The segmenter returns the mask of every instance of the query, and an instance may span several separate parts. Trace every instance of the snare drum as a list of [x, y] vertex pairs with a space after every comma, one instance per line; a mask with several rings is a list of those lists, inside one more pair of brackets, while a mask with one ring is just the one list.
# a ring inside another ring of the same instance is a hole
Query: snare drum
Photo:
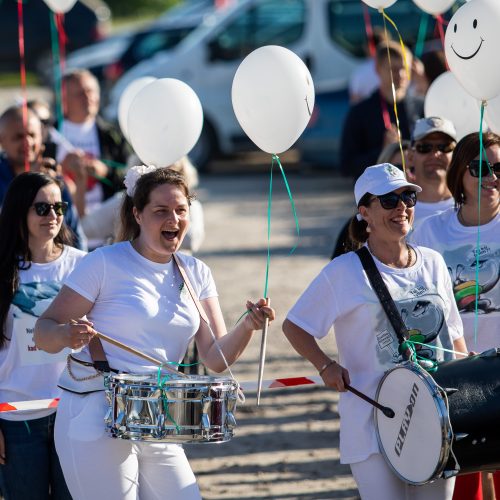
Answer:
[[395, 418], [388, 418], [379, 410], [375, 410], [375, 424], [381, 452], [398, 477], [411, 484], [424, 484], [441, 477], [447, 478], [460, 473], [500, 469], [500, 349], [493, 349], [478, 355], [439, 364], [437, 370], [432, 376], [415, 364], [407, 362], [387, 372], [382, 379], [377, 390], [377, 402], [394, 409]]
[[119, 374], [110, 376], [107, 382], [106, 395], [109, 407], [105, 420], [106, 428], [112, 437], [131, 440], [178, 443], [197, 443], [224, 442], [231, 439], [236, 422], [233, 414], [236, 407], [238, 387], [236, 381], [230, 378], [203, 376], [169, 379], [159, 385], [156, 375]]

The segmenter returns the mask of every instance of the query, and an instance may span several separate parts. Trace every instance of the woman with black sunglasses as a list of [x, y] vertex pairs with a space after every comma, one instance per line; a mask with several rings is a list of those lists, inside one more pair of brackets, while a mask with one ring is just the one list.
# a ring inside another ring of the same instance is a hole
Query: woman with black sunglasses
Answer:
[[[440, 479], [422, 486], [410, 486], [397, 476], [383, 458], [377, 440], [372, 406], [345, 389], [347, 383], [374, 399], [377, 387], [384, 373], [402, 360], [397, 336], [375, 292], [369, 282], [358, 255], [352, 251], [332, 260], [312, 282], [289, 312], [283, 326], [283, 331], [295, 349], [315, 366], [327, 387], [341, 391], [339, 407], [340, 419], [340, 458], [342, 463], [349, 464], [363, 500], [438, 499], [451, 499], [454, 479]], [[453, 350], [466, 352], [459, 313], [453, 300], [451, 284], [445, 263], [436, 251], [407, 244], [406, 238], [410, 232], [414, 214], [414, 208], [420, 187], [407, 181], [403, 172], [387, 162], [367, 168], [355, 183], [355, 197], [359, 212], [350, 227], [351, 236], [369, 251], [408, 330], [414, 336], [409, 339], [428, 345], [417, 353], [427, 363], [451, 359]], [[325, 337], [333, 325], [339, 356], [339, 362], [330, 359], [317, 343], [317, 339]]]
[[[35, 322], [59, 291], [63, 281], [85, 254], [71, 246], [70, 233], [62, 220], [68, 204], [62, 201], [60, 186], [55, 179], [45, 174], [29, 172], [20, 174], [11, 183], [6, 194], [0, 215], [0, 324], [2, 328], [0, 336], [0, 402], [14, 402], [56, 398], [60, 395], [56, 383], [65, 364], [65, 355], [49, 355], [35, 346], [33, 335]], [[18, 498], [25, 500], [44, 498], [70, 499], [54, 446], [53, 435], [55, 408], [41, 410], [0, 413], [0, 485], [5, 499]]]
[[[500, 345], [500, 153], [500, 136], [488, 131], [482, 138], [483, 155], [480, 155], [481, 147], [480, 136], [476, 133], [469, 134], [459, 141], [454, 151], [447, 175], [447, 183], [455, 201], [455, 207], [425, 220], [412, 235], [412, 241], [436, 250], [443, 255], [452, 279], [455, 300], [462, 318], [466, 343], [472, 350], [480, 352]], [[473, 475], [457, 478], [457, 498], [479, 498], [464, 490], [470, 487]], [[500, 499], [500, 476], [497, 472], [495, 476], [496, 495]], [[477, 489], [481, 490], [481, 481], [477, 473], [476, 478]]]

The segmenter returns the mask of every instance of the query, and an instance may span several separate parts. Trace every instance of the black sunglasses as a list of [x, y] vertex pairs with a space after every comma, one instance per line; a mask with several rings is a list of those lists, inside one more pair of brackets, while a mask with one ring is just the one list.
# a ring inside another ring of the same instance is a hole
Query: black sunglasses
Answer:
[[455, 147], [455, 145], [453, 142], [437, 144], [427, 143], [423, 142], [415, 144], [415, 149], [418, 153], [423, 154], [428, 154], [432, 151], [438, 151], [442, 153], [449, 153], [453, 151]]
[[59, 202], [52, 204], [44, 202], [38, 202], [33, 204], [37, 215], [40, 216], [47, 216], [53, 208], [55, 215], [60, 216], [65, 214], [68, 208], [68, 203], [63, 201]]
[[[490, 164], [486, 159], [483, 159], [482, 174], [484, 176], [491, 175], [493, 171], [497, 177], [500, 177], [500, 161], [494, 164]], [[480, 160], [471, 160], [468, 166], [469, 167], [469, 171], [472, 177], [479, 178], [480, 170]]]
[[388, 210], [396, 208], [401, 200], [408, 208], [414, 207], [417, 201], [417, 195], [416, 191], [411, 190], [407, 190], [399, 194], [393, 192], [382, 195], [376, 196], [379, 200], [382, 207]]

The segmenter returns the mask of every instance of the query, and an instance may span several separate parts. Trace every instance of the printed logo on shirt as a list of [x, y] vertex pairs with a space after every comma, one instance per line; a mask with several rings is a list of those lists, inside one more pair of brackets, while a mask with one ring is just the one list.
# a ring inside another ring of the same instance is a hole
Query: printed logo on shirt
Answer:
[[48, 307], [61, 288], [61, 282], [35, 282], [31, 283], [24, 283], [20, 285], [14, 296], [12, 304], [13, 308], [13, 339], [18, 351], [21, 366], [46, 364], [64, 361], [70, 349], [66, 349], [56, 354], [52, 354], [42, 351], [35, 345], [34, 336], [34, 328], [37, 319]]
[[494, 248], [488, 244], [482, 244], [478, 248], [474, 245], [467, 245], [451, 251], [445, 251], [443, 255], [447, 264], [452, 282], [454, 294], [458, 309], [462, 313], [475, 313], [476, 293], [478, 297], [477, 307], [480, 314], [490, 314], [500, 311], [500, 247]]
[[[412, 296], [401, 300], [394, 299], [395, 303], [409, 334], [409, 340], [415, 342], [414, 346], [417, 352], [417, 357], [435, 360], [443, 360], [443, 353], [423, 344], [430, 344], [452, 350], [452, 343], [444, 317], [444, 303], [440, 295], [426, 285], [420, 284], [409, 289], [401, 292], [404, 297]], [[381, 309], [379, 315], [379, 322], [376, 328], [377, 348], [377, 354], [379, 361], [384, 367], [401, 362], [402, 358], [399, 352], [399, 344], [394, 330], [389, 321], [385, 312]]]

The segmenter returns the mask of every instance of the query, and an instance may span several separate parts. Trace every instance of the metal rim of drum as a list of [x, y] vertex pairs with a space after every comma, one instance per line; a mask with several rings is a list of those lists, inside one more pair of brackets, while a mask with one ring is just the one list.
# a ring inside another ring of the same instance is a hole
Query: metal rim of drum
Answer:
[[374, 408], [374, 416], [377, 441], [381, 452], [386, 462], [397, 477], [409, 484], [416, 485], [423, 485], [439, 478], [445, 469], [450, 453], [453, 435], [448, 409], [444, 403], [444, 399], [439, 386], [429, 374], [413, 362], [407, 361], [387, 371], [378, 384], [376, 395], [376, 400], [379, 401], [380, 392], [384, 382], [390, 375], [393, 371], [404, 369], [409, 370], [415, 374], [425, 385], [428, 389], [434, 403], [439, 420], [439, 425], [441, 429], [441, 438], [442, 442], [441, 451], [434, 470], [429, 478], [421, 481], [413, 481], [404, 476], [396, 469], [387, 455], [379, 433], [378, 419], [379, 413], [384, 418], [386, 418], [379, 409]]

